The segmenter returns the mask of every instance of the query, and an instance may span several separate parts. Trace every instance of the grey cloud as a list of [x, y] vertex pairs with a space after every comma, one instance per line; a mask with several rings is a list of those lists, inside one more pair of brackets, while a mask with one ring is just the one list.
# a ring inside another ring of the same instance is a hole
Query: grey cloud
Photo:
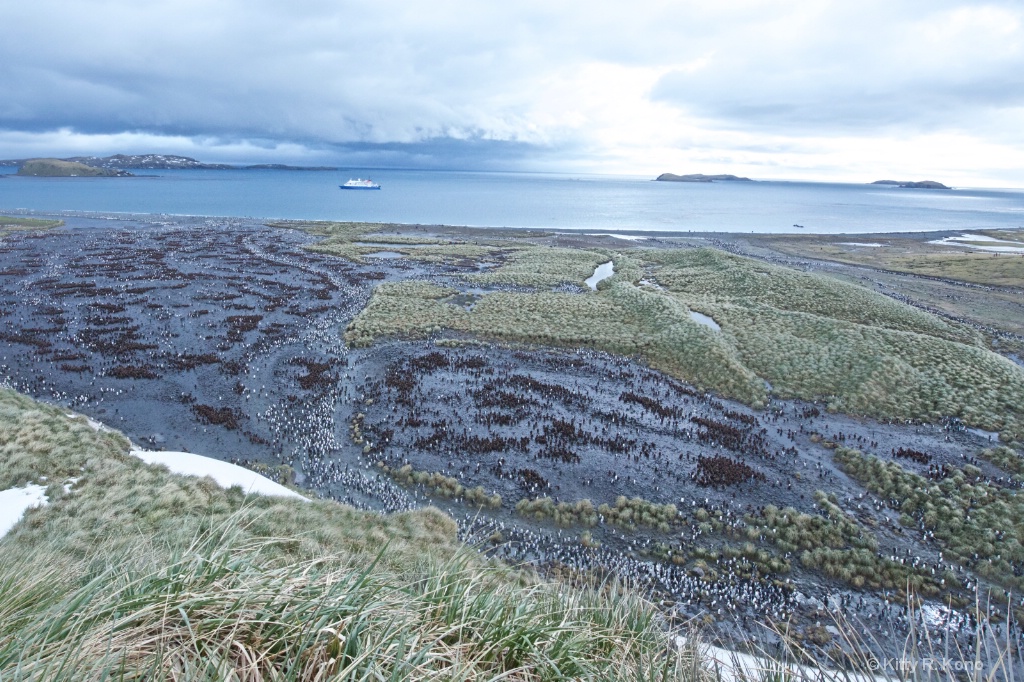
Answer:
[[[1018, 3], [971, 4], [947, 2], [904, 5], [854, 4], [800, 31], [775, 31], [772, 24], [747, 26], [736, 33], [748, 37], [743, 49], [709, 49], [708, 67], [693, 71], [675, 70], [663, 76], [651, 94], [654, 99], [672, 104], [702, 118], [718, 121], [728, 126], [790, 134], [826, 134], [900, 128], [924, 131], [945, 128], [984, 127], [991, 113], [1024, 104], [1024, 36], [1020, 26], [1024, 13]], [[1007, 14], [1017, 27], [1004, 25]]]
[[[981, 44], [976, 38], [994, 30], [983, 17], [966, 34], [932, 35], [927, 20], [980, 5], [960, 0], [837, 3], [748, 1], [733, 3], [651, 0], [640, 11], [612, 1], [484, 3], [441, 1], [434, 3], [236, 0], [217, 2], [171, 2], [34, 0], [0, 6], [0, 129], [37, 132], [66, 128], [94, 135], [129, 131], [202, 140], [249, 140], [254, 147], [293, 144], [318, 158], [386, 159], [387, 163], [454, 166], [457, 162], [492, 167], [578, 154], [606, 154], [585, 129], [538, 128], [532, 118], [536, 95], [550, 80], [593, 62], [669, 70], [649, 96], [699, 118], [710, 128], [754, 130], [790, 137], [893, 127], [917, 130], [973, 125], [994, 140], [1019, 135], [1004, 112], [1024, 103], [1024, 50], [1020, 33]], [[1022, 17], [1019, 2], [991, 2], [993, 9]], [[701, 58], [707, 61], [705, 68], [680, 68]]]
[[[698, 77], [692, 74], [672, 73], [661, 80], [652, 95], [656, 99], [673, 103], [700, 117], [718, 120], [731, 125], [790, 133], [820, 134], [900, 127], [908, 127], [923, 131], [944, 127], [967, 128], [982, 122], [988, 110], [1015, 107], [1024, 103], [1024, 64], [1021, 71], [1012, 71], [974, 82], [927, 81], [903, 82], [890, 78], [888, 82], [877, 82], [843, 73], [829, 73], [802, 81], [792, 78], [774, 78], [770, 75], [730, 72]], [[735, 86], [726, 92], [719, 84], [721, 79]]]

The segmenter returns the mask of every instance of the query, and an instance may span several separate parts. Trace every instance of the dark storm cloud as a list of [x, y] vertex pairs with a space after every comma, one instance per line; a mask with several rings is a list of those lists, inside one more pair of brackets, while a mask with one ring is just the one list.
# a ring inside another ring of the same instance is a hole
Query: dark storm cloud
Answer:
[[950, 0], [850, 3], [742, 1], [723, 3], [654, 0], [637, 9], [611, 1], [475, 3], [456, 0], [419, 3], [312, 0], [288, 2], [225, 0], [85, 1], [37, 0], [0, 5], [0, 157], [44, 153], [157, 151], [199, 154], [207, 160], [312, 161], [376, 159], [379, 164], [486, 167], [588, 164], [643, 169], [655, 159], [720, 158], [725, 163], [777, 164], [769, 149], [790, 150], [789, 168], [804, 168], [795, 155], [814, 155], [797, 138], [850, 134], [876, 141], [884, 136], [966, 132], [986, 145], [1022, 145], [1018, 109], [1024, 108], [1024, 57], [1021, 3]]

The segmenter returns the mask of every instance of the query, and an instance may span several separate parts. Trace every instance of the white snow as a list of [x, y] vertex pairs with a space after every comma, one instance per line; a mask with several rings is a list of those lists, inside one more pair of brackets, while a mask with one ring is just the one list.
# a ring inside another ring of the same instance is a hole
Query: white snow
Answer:
[[45, 494], [45, 486], [30, 484], [23, 488], [16, 488], [0, 491], [0, 538], [7, 534], [20, 520], [26, 511], [31, 508], [45, 505], [48, 501]]
[[[748, 680], [768, 679], [776, 676], [782, 679], [804, 680], [810, 682], [895, 682], [890, 678], [879, 675], [867, 675], [836, 670], [820, 669], [793, 663], [788, 663], [783, 666], [769, 659], [708, 645], [698, 647], [707, 668], [717, 673], [718, 678], [724, 682], [742, 682]], [[686, 641], [685, 637], [678, 636], [674, 639], [677, 647], [683, 647]]]
[[109, 428], [100, 422], [86, 416], [69, 412], [66, 416], [71, 419], [84, 419], [93, 430], [97, 432], [110, 430]]
[[585, 282], [591, 289], [596, 290], [599, 282], [610, 277], [614, 274], [613, 265], [613, 261], [609, 261], [596, 267], [593, 275], [585, 280]]
[[839, 245], [844, 245], [858, 247], [869, 247], [874, 248], [887, 246], [884, 244], [879, 243], [857, 242], [840, 242]]
[[149, 464], [160, 464], [166, 466], [173, 473], [192, 476], [209, 476], [224, 488], [239, 486], [246, 492], [271, 496], [290, 497], [308, 501], [305, 497], [257, 473], [236, 465], [200, 455], [183, 452], [161, 451], [151, 451], [136, 449], [130, 453]]
[[[983, 235], [965, 234], [958, 237], [949, 237], [939, 240], [932, 240], [927, 243], [950, 246], [957, 246], [982, 251], [1002, 253], [1024, 253], [1024, 242], [1003, 240]], [[977, 244], [982, 241], [985, 245]], [[973, 243], [962, 243], [964, 242], [975, 242]]]
[[623, 240], [636, 241], [646, 240], [647, 237], [640, 236], [628, 235], [609, 233], [588, 233], [587, 236], [599, 236], [597, 237], [605, 236]]
[[984, 235], [963, 233], [960, 237], [948, 237], [943, 241], [963, 241], [984, 242], [988, 242], [1004, 244], [1020, 244], [1017, 242], [1004, 240]]

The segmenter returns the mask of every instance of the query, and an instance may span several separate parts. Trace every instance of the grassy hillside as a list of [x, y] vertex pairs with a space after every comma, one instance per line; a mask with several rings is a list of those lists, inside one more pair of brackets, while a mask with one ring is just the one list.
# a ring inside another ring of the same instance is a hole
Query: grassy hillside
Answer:
[[361, 512], [330, 502], [247, 496], [239, 489], [222, 490], [211, 479], [183, 478], [127, 455], [128, 443], [118, 433], [97, 433], [82, 420], [0, 388], [0, 490], [28, 482], [47, 484], [50, 505], [31, 511], [0, 543], [0, 680], [39, 679], [303, 679], [601, 679], [694, 679], [695, 656], [671, 645], [652, 606], [632, 594], [609, 586], [595, 592], [540, 581], [487, 562], [458, 544], [453, 521], [434, 509], [390, 516]]
[[[483, 274], [465, 274], [468, 286], [514, 285], [535, 290], [485, 293], [475, 298], [471, 308], [461, 304], [458, 290], [420, 281], [380, 284], [365, 310], [350, 325], [345, 336], [354, 345], [366, 345], [384, 334], [423, 336], [444, 328], [495, 339], [573, 347], [587, 346], [611, 352], [642, 357], [651, 366], [710, 390], [759, 406], [771, 392], [782, 398], [825, 399], [832, 409], [881, 418], [934, 420], [955, 415], [972, 425], [1018, 437], [1024, 434], [1024, 370], [986, 348], [979, 333], [856, 285], [728, 254], [714, 249], [604, 251], [505, 245], [497, 254], [504, 264]], [[614, 259], [616, 276], [600, 284], [598, 293], [566, 293], [551, 289], [561, 281], [579, 286], [597, 263]], [[691, 310], [712, 317], [722, 328], [717, 332], [691, 319]], [[419, 249], [403, 250], [409, 258], [417, 258]]]
[[[1013, 253], [986, 253], [968, 250], [960, 246], [931, 243], [918, 239], [874, 235], [872, 239], [877, 247], [860, 247], [848, 237], [817, 235], [773, 236], [770, 240], [760, 237], [751, 237], [752, 243], [769, 244], [774, 249], [787, 255], [820, 259], [879, 268], [891, 271], [975, 283], [989, 286], [1021, 288], [1024, 284], [1024, 259]], [[1009, 242], [1007, 246], [1023, 243], [1024, 231], [1019, 230], [988, 231], [982, 235]], [[975, 242], [984, 246], [992, 246], [992, 242]]]
[[127, 174], [120, 171], [92, 167], [81, 163], [64, 161], [56, 159], [34, 159], [26, 161], [19, 169], [17, 175], [22, 176], [45, 177], [115, 177]]
[[37, 219], [18, 216], [6, 216], [0, 215], [0, 241], [5, 235], [16, 232], [51, 229], [65, 224], [60, 220]]

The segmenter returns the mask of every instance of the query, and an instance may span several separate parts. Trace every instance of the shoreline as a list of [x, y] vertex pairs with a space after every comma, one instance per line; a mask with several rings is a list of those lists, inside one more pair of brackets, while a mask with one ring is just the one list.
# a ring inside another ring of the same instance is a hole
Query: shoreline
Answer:
[[[724, 635], [750, 638], [746, 617], [792, 613], [808, 632], [833, 603], [864, 597], [854, 611], [877, 627], [898, 628], [906, 615], [873, 590], [863, 592], [805, 566], [785, 548], [762, 543], [763, 553], [744, 558], [724, 554], [741, 519], [773, 504], [815, 517], [818, 489], [833, 494], [853, 517], [870, 519], [885, 557], [913, 547], [914, 558], [946, 570], [933, 545], [909, 536], [880, 502], [861, 509], [830, 450], [846, 443], [883, 455], [901, 448], [927, 454], [933, 466], [963, 467], [963, 456], [992, 445], [978, 435], [934, 424], [897, 424], [827, 411], [822, 403], [780, 398], [763, 411], [675, 381], [624, 354], [523, 344], [470, 342], [452, 331], [417, 340], [384, 340], [366, 348], [347, 347], [340, 333], [381, 283], [421, 278], [448, 284], [479, 270], [466, 259], [373, 258], [360, 262], [309, 250], [318, 237], [297, 229], [281, 230], [254, 219], [172, 218], [161, 214], [60, 213], [69, 230], [18, 237], [3, 256], [10, 281], [3, 307], [19, 333], [7, 340], [4, 372], [19, 391], [104, 421], [145, 448], [212, 453], [239, 465], [293, 466], [303, 488], [359, 508], [394, 511], [431, 504], [442, 506], [471, 538], [504, 537], [491, 551], [511, 561], [553, 570], [559, 566], [613, 570], [649, 586], [674, 620], [709, 617]], [[521, 514], [517, 502], [548, 497], [556, 502], [616, 505], [618, 496], [683, 507], [673, 530], [602, 523], [587, 530]], [[382, 225], [380, 229], [422, 237], [436, 233], [496, 243], [526, 235], [539, 244], [575, 248], [680, 247], [686, 240], [721, 248], [715, 239], [653, 239], [638, 243], [584, 234], [418, 225]], [[480, 513], [439, 485], [401, 484], [401, 469], [408, 463], [416, 473], [443, 475], [443, 484], [500, 496], [500, 509]], [[702, 485], [692, 473], [728, 459], [733, 451], [766, 478]], [[721, 599], [735, 600], [734, 621], [717, 611]], [[693, 536], [698, 505], [710, 529]], [[702, 581], [708, 570], [729, 577], [733, 584]], [[928, 466], [904, 458], [901, 465], [925, 476]], [[983, 460], [977, 466], [990, 479], [1003, 475]], [[725, 233], [730, 244], [746, 244], [746, 236]], [[470, 308], [476, 301], [467, 294], [456, 303]]]
[[[73, 209], [43, 210], [17, 208], [6, 210], [0, 208], [0, 215], [36, 218], [68, 219], [152, 222], [156, 220], [207, 220], [246, 221], [260, 224], [277, 223], [317, 224], [369, 224], [401, 232], [405, 230], [426, 230], [449, 231], [456, 235], [488, 236], [505, 231], [519, 232], [519, 236], [530, 236], [526, 233], [548, 233], [555, 236], [592, 237], [606, 237], [614, 239], [616, 234], [642, 238], [646, 240], [667, 239], [719, 239], [826, 238], [830, 237], [856, 239], [878, 238], [926, 240], [960, 235], [966, 233], [978, 233], [1008, 230], [1000, 227], [944, 229], [940, 230], [861, 232], [817, 232], [812, 229], [792, 232], [645, 230], [622, 228], [566, 227], [533, 227], [385, 222], [346, 220], [307, 219], [290, 217], [122, 212], [112, 211], [89, 211]], [[1024, 232], [1024, 226], [1016, 228]], [[643, 243], [631, 244], [642, 247]]]

